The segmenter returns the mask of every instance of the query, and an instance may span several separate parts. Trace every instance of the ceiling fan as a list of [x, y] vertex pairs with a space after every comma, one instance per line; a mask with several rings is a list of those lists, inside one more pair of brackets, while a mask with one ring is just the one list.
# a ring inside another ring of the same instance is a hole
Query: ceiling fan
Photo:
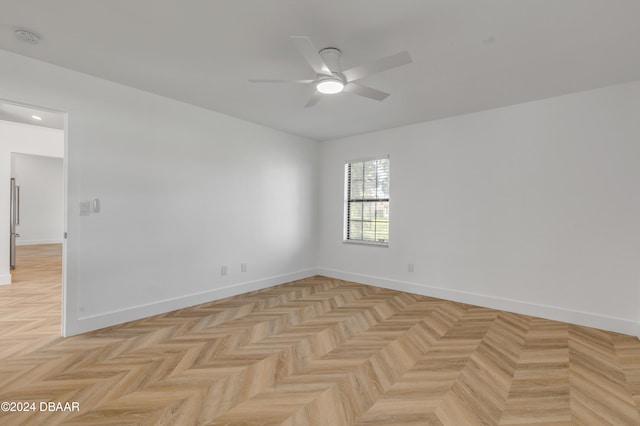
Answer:
[[251, 79], [251, 83], [288, 83], [311, 84], [315, 85], [316, 90], [304, 107], [309, 107], [317, 104], [323, 95], [327, 95], [346, 92], [380, 101], [384, 100], [389, 94], [358, 83], [358, 81], [372, 74], [380, 72], [411, 63], [412, 59], [407, 51], [406, 51], [342, 71], [340, 64], [341, 51], [333, 47], [324, 48], [319, 51], [307, 36], [290, 36], [300, 52], [317, 75], [315, 79], [297, 80], [285, 80]]

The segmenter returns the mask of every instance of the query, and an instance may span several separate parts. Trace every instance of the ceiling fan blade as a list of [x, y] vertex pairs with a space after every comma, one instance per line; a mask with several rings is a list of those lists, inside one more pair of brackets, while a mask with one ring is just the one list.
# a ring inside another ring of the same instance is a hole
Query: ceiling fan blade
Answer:
[[370, 63], [357, 66], [343, 72], [343, 73], [346, 78], [347, 82], [357, 81], [370, 75], [411, 63], [412, 59], [409, 52], [405, 51], [394, 55], [386, 57]]
[[313, 44], [309, 38], [305, 36], [291, 36], [291, 38], [300, 52], [304, 57], [311, 67], [317, 74], [332, 75], [331, 71], [319, 53], [319, 51]]
[[376, 100], [381, 101], [387, 98], [390, 94], [375, 89], [352, 82], [345, 84], [343, 91]]
[[252, 83], [289, 83], [308, 84], [312, 83], [316, 80], [309, 80], [311, 79], [303, 80], [289, 80], [267, 79], [249, 79], [248, 81]]
[[322, 94], [316, 90], [305, 105], [305, 108], [310, 107], [315, 105], [319, 102], [322, 97]]

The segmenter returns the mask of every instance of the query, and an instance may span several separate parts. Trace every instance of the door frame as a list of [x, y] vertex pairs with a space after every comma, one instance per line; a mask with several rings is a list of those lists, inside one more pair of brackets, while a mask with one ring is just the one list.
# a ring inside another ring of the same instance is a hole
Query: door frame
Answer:
[[65, 338], [67, 334], [67, 308], [68, 290], [67, 286], [68, 276], [68, 244], [67, 240], [68, 226], [68, 190], [69, 186], [68, 177], [68, 114], [67, 112], [39, 105], [34, 105], [18, 101], [0, 98], [0, 104], [6, 104], [38, 110], [45, 112], [52, 112], [62, 114], [64, 123], [63, 130], [63, 155], [62, 159], [63, 175], [63, 220], [62, 253], [62, 274], [61, 278], [62, 282], [60, 311], [61, 309], [61, 326], [60, 335]]

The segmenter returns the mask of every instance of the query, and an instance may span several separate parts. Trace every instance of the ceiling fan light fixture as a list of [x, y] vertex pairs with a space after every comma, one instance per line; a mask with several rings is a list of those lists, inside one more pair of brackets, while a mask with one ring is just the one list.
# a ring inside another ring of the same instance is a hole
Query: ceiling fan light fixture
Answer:
[[336, 94], [342, 92], [344, 88], [344, 83], [340, 79], [331, 77], [329, 78], [321, 79], [316, 86], [317, 91], [323, 94]]
[[312, 80], [295, 80], [253, 79], [248, 81], [255, 83], [290, 83], [313, 84], [315, 90], [304, 107], [310, 107], [316, 105], [325, 94], [330, 95], [345, 92], [378, 101], [386, 99], [389, 94], [358, 83], [360, 80], [370, 75], [408, 64], [412, 62], [411, 56], [405, 51], [361, 65], [343, 71], [340, 63], [341, 51], [333, 46], [318, 50], [307, 36], [292, 36], [291, 38], [310, 67], [316, 73], [316, 78]]

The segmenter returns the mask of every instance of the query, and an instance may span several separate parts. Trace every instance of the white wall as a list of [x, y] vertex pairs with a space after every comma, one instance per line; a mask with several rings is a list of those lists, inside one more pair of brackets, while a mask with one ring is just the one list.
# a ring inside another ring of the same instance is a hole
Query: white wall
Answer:
[[9, 182], [11, 175], [11, 153], [21, 153], [62, 158], [64, 154], [64, 132], [60, 130], [4, 121], [0, 121], [0, 181], [5, 183], [0, 185], [0, 224], [8, 224], [0, 227], [0, 284], [9, 284], [11, 280], [9, 265], [9, 207], [10, 191]]
[[[66, 280], [65, 333], [72, 334], [315, 274], [316, 252], [312, 241], [316, 239], [316, 209], [318, 144], [312, 141], [6, 52], [0, 50], [0, 98], [69, 113], [66, 154], [68, 195]], [[101, 198], [101, 213], [79, 217], [79, 202]], [[220, 265], [228, 265], [228, 276], [220, 276]], [[240, 273], [240, 265], [248, 263], [248, 272]]]
[[28, 245], [62, 243], [64, 228], [64, 210], [63, 159], [36, 155], [16, 153], [12, 155], [12, 174], [20, 188], [20, 223], [15, 227], [20, 236], [17, 240], [17, 245]]
[[[327, 142], [322, 145], [319, 250], [320, 271], [326, 275], [406, 290], [413, 292], [579, 323], [634, 334], [638, 334], [640, 273], [640, 82], [627, 84]], [[343, 196], [343, 165], [346, 160], [390, 154], [391, 211], [390, 247], [383, 248], [342, 244]], [[415, 272], [409, 274], [407, 264], [415, 263]]]

